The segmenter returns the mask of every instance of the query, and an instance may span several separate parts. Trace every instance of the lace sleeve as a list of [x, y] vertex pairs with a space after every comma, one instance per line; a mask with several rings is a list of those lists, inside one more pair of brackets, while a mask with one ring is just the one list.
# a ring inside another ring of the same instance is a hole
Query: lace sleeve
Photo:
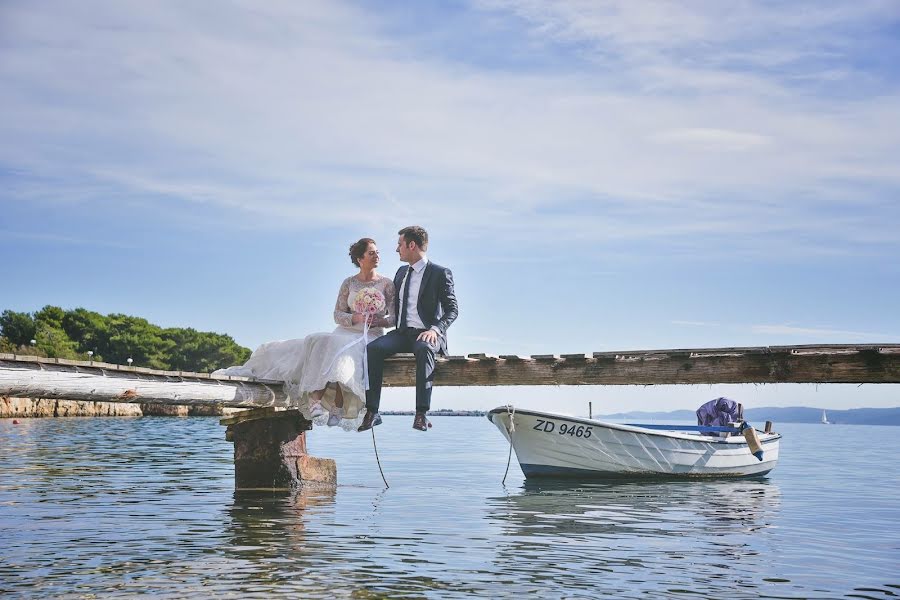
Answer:
[[339, 290], [334, 311], [334, 320], [336, 324], [346, 327], [352, 327], [352, 313], [348, 303], [349, 289], [349, 278], [344, 280]]
[[385, 278], [385, 283], [383, 291], [385, 298], [386, 305], [385, 310], [385, 315], [383, 320], [384, 324], [383, 326], [390, 327], [396, 326], [396, 320], [397, 314], [395, 308], [395, 288], [393, 282], [390, 278]]

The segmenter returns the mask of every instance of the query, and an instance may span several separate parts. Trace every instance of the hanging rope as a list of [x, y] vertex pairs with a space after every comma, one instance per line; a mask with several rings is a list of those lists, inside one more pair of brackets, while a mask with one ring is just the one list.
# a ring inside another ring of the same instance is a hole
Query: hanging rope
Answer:
[[372, 432], [373, 446], [375, 453], [376, 461], [383, 480], [387, 489], [390, 487], [385, 478], [380, 462], [379, 455], [378, 457], [377, 447], [375, 439], [375, 432], [373, 426], [371, 430]]
[[513, 448], [512, 439], [512, 434], [515, 430], [514, 417], [515, 409], [510, 403], [506, 406], [509, 419], [508, 436], [510, 442], [508, 460], [506, 468], [501, 485], [505, 485], [505, 481], [508, 474], [509, 467], [511, 462], [511, 456]]

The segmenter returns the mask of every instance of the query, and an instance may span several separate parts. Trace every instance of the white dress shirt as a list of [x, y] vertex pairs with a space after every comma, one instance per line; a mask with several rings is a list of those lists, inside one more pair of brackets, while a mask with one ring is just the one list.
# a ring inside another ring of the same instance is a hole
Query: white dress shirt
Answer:
[[[424, 324], [418, 312], [417, 305], [418, 296], [426, 265], [428, 260], [424, 254], [421, 259], [411, 266], [412, 272], [405, 277], [405, 283], [402, 282], [399, 297], [401, 303], [404, 296], [404, 288], [408, 285], [410, 290], [407, 305], [405, 308], [407, 316], [406, 321], [407, 327], [421, 329], [425, 329]], [[432, 329], [437, 330], [433, 326]]]

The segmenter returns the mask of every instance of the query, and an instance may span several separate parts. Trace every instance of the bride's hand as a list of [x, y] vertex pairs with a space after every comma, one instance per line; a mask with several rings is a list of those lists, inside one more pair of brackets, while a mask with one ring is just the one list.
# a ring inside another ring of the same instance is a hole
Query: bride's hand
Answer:
[[369, 323], [369, 326], [374, 326], [378, 318], [375, 314], [370, 314], [354, 313], [352, 316], [352, 321], [351, 321], [353, 325], [361, 324], [368, 319]]

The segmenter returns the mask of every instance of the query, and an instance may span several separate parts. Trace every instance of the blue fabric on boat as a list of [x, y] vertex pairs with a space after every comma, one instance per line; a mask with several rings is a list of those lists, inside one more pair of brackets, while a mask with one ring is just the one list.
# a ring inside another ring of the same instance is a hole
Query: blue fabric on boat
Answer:
[[[725, 426], [730, 423], [742, 420], [742, 412], [740, 404], [723, 396], [703, 404], [696, 412], [699, 426]], [[714, 432], [707, 435], [717, 435]], [[723, 436], [728, 434], [717, 434]]]

